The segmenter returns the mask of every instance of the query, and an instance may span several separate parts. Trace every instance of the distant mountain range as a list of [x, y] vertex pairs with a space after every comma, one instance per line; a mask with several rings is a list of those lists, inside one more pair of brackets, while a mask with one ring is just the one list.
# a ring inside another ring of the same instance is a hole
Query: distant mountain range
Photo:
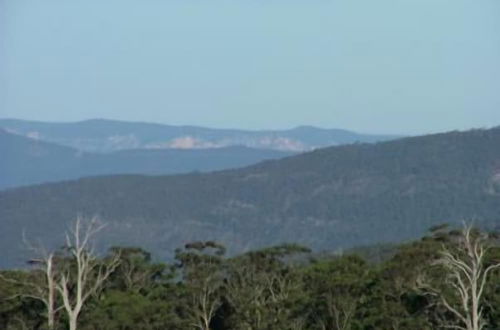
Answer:
[[148, 149], [125, 150], [108, 153], [97, 153], [83, 152], [72, 148], [38, 140], [15, 134], [11, 134], [0, 128], [0, 153], [2, 160], [0, 164], [0, 189], [19, 186], [73, 179], [90, 176], [117, 174], [144, 174], [153, 175], [186, 173], [196, 171], [204, 172], [218, 170], [241, 167], [257, 163], [264, 160], [285, 157], [295, 153], [235, 146], [211, 149]]
[[133, 175], [100, 177], [0, 191], [0, 248], [4, 252], [0, 266], [21, 265], [25, 255], [21, 247], [21, 234], [24, 230], [27, 237], [44, 241], [49, 246], [59, 246], [63, 240], [63, 232], [78, 213], [85, 215], [99, 215], [109, 226], [99, 241], [104, 245], [139, 245], [153, 252], [157, 257], [168, 258], [173, 250], [188, 241], [213, 239], [225, 243], [232, 252], [290, 241], [308, 245], [318, 250], [340, 249], [383, 242], [397, 242], [418, 237], [431, 226], [445, 222], [458, 223], [465, 219], [475, 219], [476, 224], [491, 229], [500, 228], [500, 127], [496, 129], [446, 133], [371, 144], [356, 144], [322, 149], [278, 160], [267, 161], [245, 168], [212, 173], [154, 177]]
[[18, 119], [0, 119], [0, 126], [9, 132], [90, 152], [109, 152], [126, 149], [196, 149], [219, 148], [233, 146], [243, 146], [251, 148], [298, 152], [307, 151], [317, 148], [360, 142], [377, 142], [396, 138], [398, 136], [360, 134], [345, 130], [335, 129], [323, 129], [307, 126], [303, 126], [288, 130], [277, 131], [252, 131], [225, 129], [214, 129], [192, 126], [175, 126], [136, 122], [129, 122], [95, 119], [72, 123], [57, 123], [17, 120]]

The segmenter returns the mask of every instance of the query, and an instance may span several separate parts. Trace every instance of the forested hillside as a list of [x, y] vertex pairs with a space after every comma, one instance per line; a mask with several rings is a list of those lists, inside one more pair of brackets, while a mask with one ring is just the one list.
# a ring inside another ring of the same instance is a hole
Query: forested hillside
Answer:
[[374, 144], [361, 144], [328, 148], [275, 161], [269, 161], [242, 169], [203, 174], [149, 177], [143, 176], [109, 176], [16, 189], [0, 193], [0, 248], [10, 253], [2, 260], [3, 266], [20, 265], [23, 259], [19, 242], [23, 229], [29, 237], [40, 238], [48, 244], [56, 244], [61, 238], [58, 233], [78, 214], [100, 216], [110, 225], [105, 244], [140, 245], [157, 257], [168, 258], [174, 248], [188, 241], [213, 239], [225, 244], [231, 253], [291, 241], [310, 246], [316, 250], [340, 249], [381, 242], [396, 242], [417, 237], [433, 225], [445, 222], [459, 222], [463, 219], [475, 219], [478, 225], [495, 229], [500, 221], [500, 128], [424, 136]]
[[255, 149], [238, 146], [221, 148], [188, 150], [174, 149], [162, 149], [148, 150], [142, 149], [124, 150], [108, 153], [90, 153], [10, 133], [0, 129], [0, 154], [2, 158], [0, 165], [0, 189], [19, 186], [73, 179], [89, 176], [120, 174], [142, 174], [153, 175], [186, 173], [196, 171], [205, 172], [246, 166], [268, 159], [280, 158], [294, 154], [290, 152], [283, 152], [272, 150]]

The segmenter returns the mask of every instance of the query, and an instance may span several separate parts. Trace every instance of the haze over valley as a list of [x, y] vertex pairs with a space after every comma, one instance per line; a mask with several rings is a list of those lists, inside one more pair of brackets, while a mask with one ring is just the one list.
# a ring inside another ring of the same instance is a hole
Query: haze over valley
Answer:
[[464, 219], [475, 218], [477, 224], [490, 228], [498, 228], [500, 211], [500, 128], [474, 130], [400, 139], [372, 144], [355, 144], [325, 148], [278, 160], [267, 161], [244, 168], [205, 174], [188, 174], [169, 176], [114, 175], [0, 191], [0, 231], [3, 237], [0, 248], [10, 249], [9, 258], [4, 261], [7, 266], [22, 265], [22, 247], [13, 249], [13, 243], [24, 231], [55, 245], [61, 238], [57, 230], [78, 213], [90, 216], [97, 215], [112, 227], [106, 238], [107, 245], [126, 244], [144, 246], [160, 258], [169, 258], [168, 252], [189, 241], [202, 240], [216, 240], [226, 245], [233, 253], [286, 242], [295, 242], [309, 246], [319, 251], [343, 249], [363, 245], [388, 242], [397, 242], [421, 236], [429, 227], [443, 223], [459, 223]]
[[0, 330], [500, 330], [500, 0], [0, 0], [0, 273]]
[[156, 124], [140, 123], [105, 120], [91, 120], [74, 123], [55, 123], [0, 119], [0, 152], [5, 157], [0, 167], [0, 189], [4, 188], [91, 176], [111, 174], [147, 174], [152, 175], [186, 173], [196, 171], [205, 172], [246, 166], [268, 159], [276, 159], [326, 146], [357, 143], [382, 141], [397, 138], [389, 135], [365, 135], [338, 129], [322, 129], [311, 127], [301, 127], [284, 131], [253, 131], [214, 129], [186, 126], [181, 127]]

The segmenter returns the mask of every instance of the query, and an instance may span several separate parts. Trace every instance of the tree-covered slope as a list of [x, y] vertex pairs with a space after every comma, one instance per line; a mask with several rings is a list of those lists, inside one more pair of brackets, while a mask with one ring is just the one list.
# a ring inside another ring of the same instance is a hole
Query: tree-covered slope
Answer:
[[158, 150], [125, 150], [105, 154], [82, 152], [71, 148], [58, 145], [9, 133], [0, 129], [0, 153], [2, 160], [0, 164], [0, 189], [12, 187], [79, 178], [89, 176], [120, 174], [145, 174], [152, 175], [186, 173], [196, 171], [204, 172], [245, 166], [265, 160], [284, 157], [293, 154], [279, 151], [254, 149], [243, 147], [233, 147], [209, 149], [185, 150], [172, 149]]
[[187, 241], [213, 239], [224, 243], [233, 251], [290, 241], [307, 245], [319, 250], [343, 248], [380, 242], [399, 241], [419, 236], [432, 225], [475, 218], [478, 224], [494, 227], [500, 223], [500, 128], [446, 133], [380, 143], [333, 147], [274, 161], [269, 161], [242, 169], [203, 174], [152, 177], [138, 176], [115, 176], [83, 179], [76, 181], [22, 188], [0, 193], [0, 249], [9, 252], [2, 263], [8, 266], [20, 261], [19, 239], [24, 228], [29, 237], [38, 237], [50, 243], [60, 242], [60, 230], [79, 213], [86, 215], [99, 215], [109, 223], [105, 244], [140, 245], [160, 256]]

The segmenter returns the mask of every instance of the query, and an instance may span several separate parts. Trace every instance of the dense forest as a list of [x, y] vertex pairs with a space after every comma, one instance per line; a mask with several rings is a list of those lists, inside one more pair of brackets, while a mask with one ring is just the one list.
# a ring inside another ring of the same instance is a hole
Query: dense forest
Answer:
[[500, 221], [500, 128], [455, 132], [401, 139], [373, 144], [355, 144], [322, 149], [279, 160], [268, 161], [245, 168], [204, 174], [198, 173], [170, 176], [107, 176], [0, 191], [0, 249], [10, 251], [0, 263], [0, 267], [19, 266], [28, 256], [18, 243], [24, 230], [28, 237], [38, 237], [54, 248], [62, 239], [60, 232], [77, 213], [87, 216], [99, 215], [111, 228], [103, 241], [110, 245], [127, 245], [140, 246], [163, 260], [172, 260], [174, 249], [190, 241], [213, 240], [226, 245], [230, 256], [253, 249], [290, 242], [308, 246], [316, 251], [346, 249], [356, 246], [415, 239], [424, 234], [427, 228], [440, 223], [456, 223], [463, 219], [475, 219], [481, 228], [495, 231]]
[[112, 247], [107, 255], [99, 257], [92, 248], [95, 237], [103, 227], [98, 221], [79, 219], [68, 234], [64, 247], [55, 251], [46, 251], [38, 244], [29, 244], [34, 257], [27, 261], [31, 268], [19, 270], [5, 270], [0, 273], [0, 324], [3, 329], [71, 329], [144, 330], [148, 329], [255, 330], [287, 330], [394, 329], [417, 330], [450, 328], [472, 330], [500, 328], [500, 271], [500, 248], [497, 235], [484, 233], [468, 225], [457, 229], [441, 226], [433, 228], [421, 239], [397, 246], [366, 248], [340, 254], [314, 254], [306, 247], [290, 244], [256, 250], [232, 257], [225, 257], [225, 247], [212, 241], [190, 243], [175, 251], [175, 260], [169, 263], [154, 261], [146, 250], [133, 247]]

